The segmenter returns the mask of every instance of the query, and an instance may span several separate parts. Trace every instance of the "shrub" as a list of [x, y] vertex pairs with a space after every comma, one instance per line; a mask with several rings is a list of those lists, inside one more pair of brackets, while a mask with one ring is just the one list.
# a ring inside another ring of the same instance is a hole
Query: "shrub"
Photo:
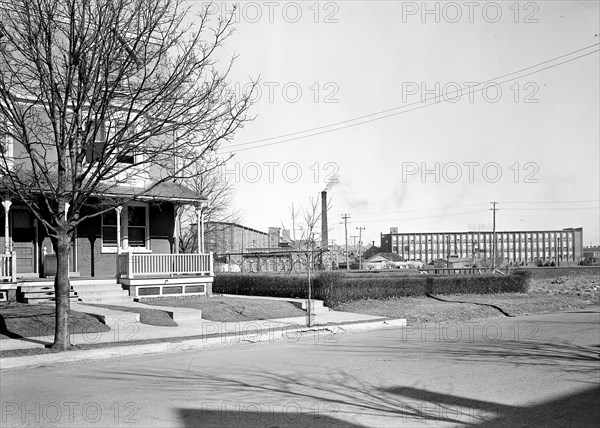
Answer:
[[220, 273], [215, 276], [213, 284], [213, 293], [222, 294], [233, 294], [257, 296], [302, 298], [307, 298], [307, 280], [305, 276], [299, 275], [248, 274], [242, 274]]
[[[312, 288], [312, 296], [316, 299], [323, 300], [327, 306], [334, 307], [341, 303], [364, 299], [384, 299], [415, 296], [454, 294], [487, 294], [511, 292], [526, 292], [531, 272], [517, 271], [510, 275], [433, 276], [375, 275], [338, 272], [322, 272], [315, 277]], [[306, 298], [308, 289], [306, 275], [235, 274], [217, 274], [212, 288], [215, 293], [296, 298]]]

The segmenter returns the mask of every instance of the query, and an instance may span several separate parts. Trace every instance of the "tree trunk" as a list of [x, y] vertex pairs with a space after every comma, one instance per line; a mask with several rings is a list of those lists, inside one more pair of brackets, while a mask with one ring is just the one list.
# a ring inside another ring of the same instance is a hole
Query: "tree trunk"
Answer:
[[58, 238], [55, 244], [55, 248], [57, 259], [57, 270], [54, 285], [56, 302], [55, 323], [55, 333], [54, 342], [51, 348], [59, 350], [66, 350], [71, 348], [69, 330], [70, 300], [69, 264], [70, 242], [70, 235], [64, 231]]

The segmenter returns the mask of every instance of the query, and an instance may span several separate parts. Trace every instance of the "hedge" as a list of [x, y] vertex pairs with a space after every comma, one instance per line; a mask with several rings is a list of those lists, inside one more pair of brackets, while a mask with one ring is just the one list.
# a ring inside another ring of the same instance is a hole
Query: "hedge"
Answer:
[[[386, 299], [400, 297], [453, 294], [488, 294], [514, 292], [526, 292], [528, 280], [531, 275], [526, 272], [516, 272], [510, 275], [491, 275], [411, 276], [375, 276], [367, 275], [361, 276], [339, 272], [324, 272], [313, 278], [312, 297], [324, 301], [327, 306], [333, 307], [341, 303], [364, 299]], [[265, 274], [219, 274], [214, 277], [213, 292], [221, 294], [235, 294], [261, 296], [301, 298], [307, 298], [307, 277], [300, 275], [282, 275], [278, 276]]]

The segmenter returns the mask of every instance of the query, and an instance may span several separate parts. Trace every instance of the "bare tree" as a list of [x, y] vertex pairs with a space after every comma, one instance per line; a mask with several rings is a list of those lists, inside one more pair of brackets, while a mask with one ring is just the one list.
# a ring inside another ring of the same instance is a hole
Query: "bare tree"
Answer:
[[[233, 207], [234, 186], [232, 182], [228, 180], [223, 171], [224, 159], [214, 158], [206, 162], [192, 166], [193, 175], [184, 181], [186, 186], [207, 198], [208, 204], [202, 208], [202, 215], [207, 222], [237, 223], [241, 217], [240, 212]], [[197, 235], [192, 227], [197, 221], [196, 211], [191, 206], [181, 206], [179, 216], [180, 241], [179, 247], [182, 252], [193, 252], [197, 239]], [[213, 229], [205, 231], [205, 239], [214, 237], [223, 230]]]
[[[322, 258], [328, 256], [327, 246], [322, 244], [322, 237], [319, 231], [319, 224], [322, 218], [322, 213], [320, 208], [319, 199], [310, 197], [308, 208], [302, 210], [302, 217], [300, 218], [300, 210], [296, 211], [290, 206], [290, 211], [293, 225], [300, 225], [300, 239], [296, 240], [292, 243], [294, 250], [290, 271], [291, 272], [296, 268], [305, 269], [307, 276], [307, 294], [308, 298], [307, 311], [307, 326], [311, 327], [314, 323], [312, 305], [312, 279], [315, 272], [317, 263], [322, 266]], [[330, 210], [330, 202], [325, 209]]]
[[12, 143], [13, 150], [1, 150], [0, 170], [2, 190], [25, 204], [46, 229], [57, 255], [56, 296], [56, 329], [53, 347], [61, 350], [70, 347], [68, 331], [69, 301], [68, 259], [74, 230], [81, 223], [108, 210], [104, 208], [86, 210], [95, 196], [106, 194], [117, 185], [129, 185], [137, 180], [146, 180], [148, 184], [121, 194], [115, 203], [120, 204], [147, 194], [162, 183], [189, 178], [195, 171], [189, 167], [204, 161], [244, 123], [250, 105], [248, 95], [236, 99], [228, 88], [227, 78], [231, 61], [220, 71], [216, 65], [217, 50], [232, 32], [231, 21], [210, 16], [205, 7], [193, 20], [183, 0], [14, 0], [1, 4], [0, 43], [0, 136]]
[[[292, 240], [292, 247], [295, 253], [290, 268], [290, 272], [296, 269], [300, 269], [304, 270], [308, 268], [311, 272], [315, 270], [315, 264], [327, 253], [323, 249], [324, 247], [321, 242], [321, 236], [319, 224], [321, 220], [322, 214], [320, 208], [319, 199], [310, 197], [308, 208], [301, 208], [295, 209], [292, 205], [290, 208], [290, 214], [292, 222], [292, 227], [299, 226], [296, 230], [300, 232], [300, 236]], [[328, 211], [331, 206], [330, 201], [327, 206]]]

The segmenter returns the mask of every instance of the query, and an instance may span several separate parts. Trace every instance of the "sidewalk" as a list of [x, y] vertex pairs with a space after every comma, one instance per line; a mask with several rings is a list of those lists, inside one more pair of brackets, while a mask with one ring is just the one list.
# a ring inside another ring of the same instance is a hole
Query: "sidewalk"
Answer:
[[[332, 340], [334, 335], [342, 332], [374, 329], [402, 327], [406, 325], [406, 319], [391, 319], [375, 316], [336, 311], [318, 312], [315, 316], [315, 326], [310, 328], [306, 327], [306, 316], [300, 317], [232, 322], [216, 322], [189, 315], [190, 311], [201, 312], [187, 308], [159, 307], [163, 310], [171, 310], [177, 313], [182, 309], [186, 316], [177, 321], [179, 327], [162, 327], [143, 324], [131, 317], [138, 314], [107, 310], [79, 304], [77, 310], [82, 312], [82, 307], [90, 308], [84, 312], [100, 313], [106, 311], [113, 317], [110, 324], [111, 330], [106, 332], [83, 332], [71, 335], [71, 344], [76, 345], [106, 345], [88, 349], [65, 352], [13, 357], [3, 357], [2, 353], [10, 350], [42, 348], [53, 342], [53, 335], [15, 339], [4, 338], [0, 340], [0, 369], [5, 369], [87, 359], [109, 358], [109, 357], [192, 350], [239, 344], [284, 340], [290, 342], [295, 342], [305, 336], [309, 335], [320, 341]], [[115, 312], [123, 314], [123, 319], [114, 318]], [[133, 303], [127, 306], [137, 305]]]

